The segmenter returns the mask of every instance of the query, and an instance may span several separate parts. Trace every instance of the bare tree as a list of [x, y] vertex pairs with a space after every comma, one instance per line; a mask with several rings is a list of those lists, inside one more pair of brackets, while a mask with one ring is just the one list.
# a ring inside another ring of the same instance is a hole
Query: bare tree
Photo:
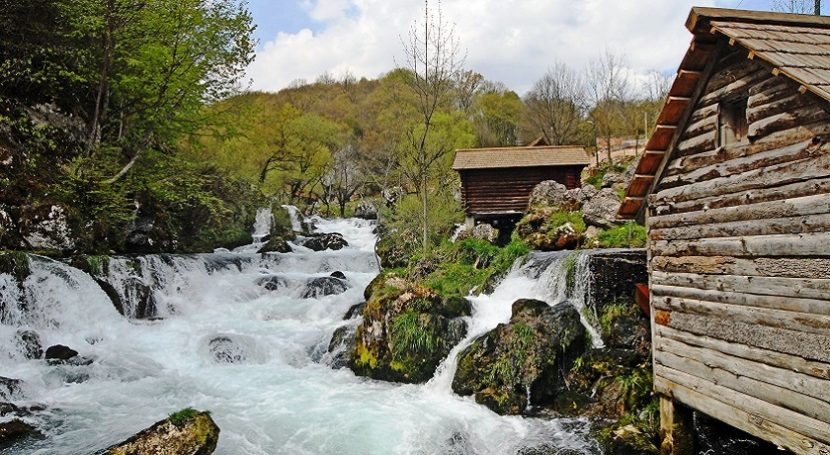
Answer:
[[321, 183], [327, 196], [326, 204], [333, 198], [338, 205], [340, 217], [345, 217], [345, 209], [347, 204], [352, 198], [363, 186], [365, 182], [365, 176], [359, 164], [362, 160], [358, 149], [350, 144], [334, 152], [329, 170], [321, 179]]
[[622, 121], [626, 102], [631, 96], [631, 85], [626, 70], [623, 57], [606, 51], [598, 57], [590, 61], [586, 73], [586, 85], [591, 104], [589, 114], [598, 134], [604, 138], [609, 163], [613, 162], [611, 154], [611, 137], [616, 124]]
[[462, 68], [465, 57], [461, 54], [459, 41], [455, 34], [454, 26], [444, 21], [440, 1], [436, 10], [431, 10], [429, 1], [425, 0], [422, 21], [414, 21], [406, 40], [402, 39], [406, 59], [405, 68], [410, 73], [406, 82], [415, 99], [415, 107], [419, 117], [419, 124], [406, 133], [407, 140], [403, 147], [402, 170], [407, 178], [413, 183], [420, 198], [422, 211], [422, 240], [424, 249], [429, 249], [429, 226], [428, 213], [429, 191], [428, 182], [430, 171], [439, 160], [451, 151], [451, 146], [433, 138], [433, 119], [439, 107], [447, 105], [453, 92], [454, 84]]
[[817, 14], [820, 9], [820, 2], [812, 0], [773, 0], [771, 6], [773, 11], [801, 14]]
[[525, 118], [534, 135], [542, 135], [550, 145], [562, 145], [574, 142], [578, 134], [579, 124], [582, 119], [586, 101], [584, 84], [579, 74], [563, 63], [556, 63], [548, 69], [541, 79], [535, 82], [531, 90], [525, 97]]

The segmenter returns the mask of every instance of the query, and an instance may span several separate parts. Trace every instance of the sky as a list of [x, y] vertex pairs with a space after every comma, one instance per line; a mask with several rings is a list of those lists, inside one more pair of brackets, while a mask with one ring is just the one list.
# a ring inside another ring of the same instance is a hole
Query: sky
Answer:
[[[444, 19], [455, 24], [455, 32], [466, 54], [465, 67], [481, 73], [487, 80], [500, 81], [521, 95], [554, 63], [563, 62], [577, 69], [583, 68], [589, 60], [606, 51], [623, 56], [630, 71], [636, 75], [655, 70], [673, 74], [692, 37], [683, 25], [692, 5], [747, 9], [770, 10], [773, 0], [442, 0]], [[423, 10], [424, 0], [247, 0], [257, 27], [255, 34], [258, 41], [256, 56], [247, 73], [253, 90], [277, 91], [297, 80], [313, 81], [326, 72], [336, 77], [349, 73], [357, 77], [376, 78], [404, 63], [401, 37], [405, 37], [412, 23]], [[430, 2], [432, 9], [438, 2]]]

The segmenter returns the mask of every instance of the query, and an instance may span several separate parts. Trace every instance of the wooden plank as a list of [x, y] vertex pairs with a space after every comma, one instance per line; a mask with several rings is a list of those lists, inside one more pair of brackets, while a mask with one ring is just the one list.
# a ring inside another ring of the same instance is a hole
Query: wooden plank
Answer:
[[690, 212], [662, 215], [656, 215], [649, 218], [648, 226], [652, 229], [672, 228], [679, 226], [685, 226], [714, 223], [725, 223], [735, 221], [749, 221], [776, 218], [795, 217], [809, 215], [816, 215], [830, 213], [830, 199], [826, 194], [815, 194], [787, 199], [741, 205]]
[[687, 408], [681, 405], [677, 405], [669, 398], [661, 396], [659, 400], [660, 412], [660, 455], [694, 455], [694, 434], [691, 411]]
[[[655, 364], [683, 372], [705, 381], [709, 381], [732, 390], [757, 398], [767, 403], [796, 412], [802, 415], [823, 422], [822, 416], [830, 415], [830, 404], [824, 401], [795, 392], [785, 388], [755, 379], [749, 370], [738, 373], [714, 366], [711, 356], [705, 356], [705, 363], [693, 358], [683, 357], [671, 352], [655, 352]], [[749, 366], [744, 362], [736, 362], [737, 366]]]
[[742, 257], [821, 256], [830, 256], [830, 232], [815, 233], [728, 237], [696, 240], [657, 241], [652, 244], [652, 249], [655, 255], [670, 256], [679, 256], [700, 255], [709, 256], [720, 255]]
[[669, 93], [675, 96], [688, 97], [692, 94], [702, 75], [701, 71], [692, 71], [681, 69], [676, 76]]
[[821, 148], [825, 153], [817, 157], [780, 164], [750, 171], [745, 173], [732, 175], [694, 183], [680, 187], [661, 190], [656, 197], [656, 201], [678, 202], [738, 192], [753, 189], [778, 186], [803, 181], [820, 178], [826, 178], [830, 169], [830, 147], [823, 143]]
[[[824, 258], [758, 258], [750, 259], [726, 256], [685, 256], [679, 257], [657, 256], [652, 259], [651, 267], [656, 271], [672, 273], [689, 273], [719, 275], [735, 275], [798, 278], [830, 279], [830, 259]], [[828, 314], [830, 314], [830, 301], [823, 304], [828, 307]]]
[[656, 172], [665, 155], [665, 151], [646, 150], [644, 154], [641, 157], [635, 171], [637, 174], [644, 175], [654, 175]]
[[666, 151], [676, 130], [676, 125], [662, 125], [658, 124], [655, 128], [655, 130], [648, 142], [646, 146], [647, 150]]
[[830, 336], [818, 334], [746, 323], [739, 321], [690, 313], [674, 312], [654, 309], [654, 323], [701, 336], [705, 336], [731, 342], [801, 357], [807, 360], [823, 363], [830, 363]]
[[659, 285], [670, 286], [689, 287], [699, 289], [715, 289], [726, 292], [740, 292], [759, 295], [766, 295], [824, 300], [830, 291], [830, 280], [822, 279], [787, 278], [748, 276], [718, 275], [708, 275], [688, 273], [667, 273], [654, 270], [651, 274], [651, 286]]
[[685, 110], [690, 103], [690, 98], [670, 95], [667, 99], [665, 104], [660, 114], [659, 114], [656, 124], [676, 125], [679, 122]]
[[769, 188], [765, 188], [742, 191], [721, 196], [709, 197], [670, 204], [652, 205], [655, 216], [714, 209], [759, 203], [822, 194], [830, 193], [830, 177], [826, 177]]
[[[706, 106], [717, 102], [726, 96], [735, 92], [747, 90], [752, 86], [761, 82], [770, 77], [769, 70], [762, 68], [758, 65], [753, 63], [754, 67], [749, 70], [747, 74], [740, 77], [715, 90], [707, 89], [706, 94], [700, 100], [698, 106]], [[723, 78], [731, 78], [733, 75], [723, 72]]]
[[[660, 365], [655, 365], [655, 375], [696, 391], [706, 396], [715, 397], [719, 400], [735, 408], [743, 410], [750, 410], [761, 417], [821, 442], [827, 444], [830, 437], [830, 424], [769, 403], [762, 400], [694, 376], [690, 374]], [[720, 417], [712, 415], [716, 418]]]
[[726, 318], [732, 321], [740, 321], [748, 324], [792, 330], [823, 335], [830, 333], [830, 316], [791, 311], [741, 305], [735, 305], [670, 296], [656, 296], [651, 300], [654, 308], [667, 311], [688, 313]]
[[[810, 397], [820, 401], [814, 405], [823, 408], [828, 413], [818, 416], [812, 416], [825, 421], [830, 417], [830, 383], [826, 380], [787, 369], [769, 365], [697, 346], [688, 344], [668, 338], [658, 338], [654, 343], [655, 361], [669, 367], [689, 372], [693, 371], [681, 368], [674, 358], [661, 358], [660, 353], [666, 353], [694, 360], [703, 364], [705, 368], [725, 370], [735, 376], [743, 376], [782, 388], [792, 392]], [[761, 398], [750, 389], [743, 393]], [[698, 377], [706, 378], [715, 376], [706, 375]], [[792, 408], [785, 403], [780, 406]], [[775, 401], [765, 400], [772, 403]]]
[[[668, 379], [655, 376], [655, 390], [671, 397], [723, 422], [801, 455], [830, 455], [830, 445], [819, 440], [799, 433], [778, 423], [781, 418], [777, 416], [767, 417], [761, 416], [754, 412], [750, 413], [732, 404], [735, 400], [744, 401], [739, 398], [721, 401], [723, 393], [728, 393], [728, 389], [716, 386], [707, 387], [699, 391], [692, 387], [688, 387], [675, 383]], [[769, 411], [762, 414], [768, 415]]]
[[710, 337], [691, 334], [665, 326], [655, 325], [654, 330], [655, 335], [652, 339], [670, 339], [679, 341], [686, 344], [742, 358], [774, 367], [778, 367], [812, 376], [824, 380], [830, 380], [830, 364], [812, 361], [796, 356], [742, 344], [729, 342]]
[[691, 171], [666, 177], [660, 182], [661, 188], [670, 188], [682, 185], [714, 179], [720, 177], [734, 175], [760, 168], [800, 160], [817, 156], [825, 152], [811, 141], [805, 141], [779, 148], [766, 149], [762, 147], [736, 147], [736, 151], [731, 153], [727, 150], [732, 147], [724, 147], [725, 152], [721, 155], [724, 161], [701, 166]]
[[820, 214], [795, 217], [764, 219], [758, 219], [751, 222], [741, 221], [708, 224], [661, 229], [653, 229], [649, 231], [649, 238], [653, 240], [684, 240], [700, 238], [707, 238], [785, 234], [813, 233], [830, 231], [830, 214]]
[[761, 119], [749, 124], [748, 131], [749, 138], [765, 136], [773, 132], [788, 129], [801, 124], [822, 121], [826, 121], [830, 116], [824, 109], [818, 106], [809, 106], [803, 108], [787, 111]]

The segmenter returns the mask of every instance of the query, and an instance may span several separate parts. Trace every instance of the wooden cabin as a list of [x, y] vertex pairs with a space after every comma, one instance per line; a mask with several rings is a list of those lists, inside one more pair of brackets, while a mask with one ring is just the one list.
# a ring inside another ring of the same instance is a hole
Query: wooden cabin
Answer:
[[693, 8], [686, 24], [693, 37], [619, 213], [619, 218], [644, 220], [647, 225], [655, 391], [661, 395], [661, 422], [664, 432], [664, 453], [679, 453], [688, 440], [678, 431], [688, 417], [687, 406], [799, 454], [830, 454], [830, 151], [830, 18], [823, 17], [704, 8]]
[[589, 163], [589, 157], [581, 146], [549, 146], [542, 140], [538, 140], [529, 146], [517, 147], [466, 149], [457, 150], [453, 167], [460, 175], [463, 202], [468, 223], [520, 216], [527, 209], [530, 194], [535, 186], [543, 181], [554, 180], [570, 188], [578, 188], [581, 184], [581, 172]]

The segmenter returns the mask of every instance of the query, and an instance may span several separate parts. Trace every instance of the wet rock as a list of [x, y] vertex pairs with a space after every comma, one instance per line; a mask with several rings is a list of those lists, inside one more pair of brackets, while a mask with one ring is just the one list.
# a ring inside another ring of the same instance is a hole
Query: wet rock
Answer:
[[22, 380], [5, 377], [0, 376], [0, 400], [7, 401], [22, 398], [22, 386], [23, 382]]
[[340, 294], [346, 291], [349, 287], [346, 281], [338, 278], [330, 277], [321, 277], [310, 280], [307, 284], [301, 298], [319, 298], [324, 296]]
[[277, 236], [272, 236], [256, 253], [267, 253], [271, 252], [288, 253], [293, 251], [287, 241], [283, 237]]
[[694, 412], [692, 416], [692, 425], [697, 453], [706, 454], [731, 455], [777, 455], [782, 453], [776, 446], [698, 412]]
[[[7, 274], [13, 277], [13, 283], [10, 283], [20, 291], [23, 291], [23, 284], [31, 273], [29, 256], [23, 252], [0, 252], [0, 274]], [[0, 283], [0, 291], [5, 291], [4, 284]]]
[[466, 323], [452, 321], [457, 318], [469, 315], [469, 302], [465, 305], [454, 299], [446, 299], [429, 289], [410, 285], [393, 276], [384, 276], [384, 281], [369, 286], [372, 292], [363, 310], [363, 319], [357, 328], [355, 349], [350, 367], [358, 375], [386, 381], [413, 383], [422, 383], [430, 379], [441, 362], [466, 331]]
[[208, 344], [208, 348], [213, 360], [217, 363], [239, 363], [247, 361], [247, 356], [244, 347], [237, 343], [229, 337], [223, 336], [219, 336], [211, 339]]
[[340, 233], [326, 233], [324, 234], [319, 234], [308, 237], [306, 239], [301, 241], [301, 245], [306, 247], [315, 251], [334, 250], [339, 250], [349, 245], [348, 243]]
[[366, 302], [362, 302], [354, 305], [349, 308], [343, 318], [345, 320], [353, 319], [361, 316], [364, 308], [366, 306]]
[[68, 360], [74, 357], [78, 356], [78, 352], [64, 345], [53, 345], [46, 349], [45, 354], [45, 359], [50, 360]]
[[347, 278], [345, 274], [343, 272], [339, 271], [335, 271], [329, 275], [330, 277], [337, 278], [343, 280], [347, 280]]
[[593, 302], [597, 315], [605, 312], [605, 306], [617, 302], [633, 300], [634, 285], [638, 283], [648, 283], [648, 275], [645, 249], [629, 249], [627, 250], [597, 252], [588, 256], [588, 272], [593, 280], [589, 291], [590, 295], [587, 301]]
[[24, 226], [25, 231], [24, 238], [29, 248], [37, 250], [69, 251], [75, 248], [75, 237], [70, 228], [68, 217], [68, 209], [61, 205], [47, 205], [33, 208], [26, 211]]
[[186, 409], [172, 415], [167, 419], [159, 422], [123, 442], [108, 448], [104, 454], [109, 455], [123, 455], [142, 454], [165, 455], [207, 455], [213, 453], [218, 441], [220, 430], [207, 412], [198, 412], [191, 409]]
[[18, 330], [15, 334], [15, 339], [18, 350], [26, 359], [38, 359], [42, 358], [44, 354], [40, 337], [38, 333], [32, 330]]
[[368, 200], [361, 200], [358, 204], [354, 211], [354, 217], [369, 220], [376, 220], [378, 216], [378, 209], [376, 205], [372, 202]]
[[347, 367], [352, 360], [352, 356], [354, 352], [356, 343], [355, 338], [356, 327], [353, 325], [344, 325], [335, 330], [329, 343], [327, 351], [329, 355], [329, 359], [328, 363], [332, 368], [337, 369]]
[[619, 196], [615, 190], [607, 188], [601, 190], [595, 195], [585, 202], [582, 208], [583, 218], [587, 224], [603, 228], [609, 228], [617, 225], [616, 215], [621, 203]]
[[158, 233], [155, 224], [155, 220], [149, 217], [142, 217], [133, 222], [132, 228], [127, 234], [125, 239], [124, 248], [125, 252], [135, 254], [149, 254], [164, 251], [166, 245], [156, 237]]
[[[625, 425], [612, 430], [605, 438], [600, 438], [603, 442], [603, 453], [606, 455], [653, 455], [658, 452], [656, 442], [652, 435], [646, 433], [641, 429], [634, 425]], [[698, 452], [704, 455], [708, 453], [722, 455], [719, 450], [714, 452]]]
[[20, 419], [13, 419], [6, 422], [0, 423], [0, 449], [9, 447], [23, 439], [37, 434], [37, 430], [31, 425]]
[[541, 301], [522, 299], [514, 302], [510, 322], [499, 326], [477, 339], [458, 356], [458, 367], [452, 385], [454, 392], [463, 395], [474, 395], [476, 401], [501, 414], [520, 414], [528, 411], [529, 406], [546, 405], [568, 389], [561, 372], [570, 370], [576, 358], [584, 352], [586, 343], [585, 332], [577, 312], [571, 305], [563, 304], [552, 307]]
[[540, 207], [552, 207], [559, 211], [569, 212], [581, 209], [581, 203], [575, 192], [568, 190], [566, 186], [552, 180], [540, 182], [534, 187], [531, 193], [529, 205], [531, 207], [539, 206]]
[[257, 278], [255, 282], [258, 286], [262, 287], [269, 291], [274, 291], [287, 286], [287, 282], [285, 278], [276, 275], [268, 276]]

